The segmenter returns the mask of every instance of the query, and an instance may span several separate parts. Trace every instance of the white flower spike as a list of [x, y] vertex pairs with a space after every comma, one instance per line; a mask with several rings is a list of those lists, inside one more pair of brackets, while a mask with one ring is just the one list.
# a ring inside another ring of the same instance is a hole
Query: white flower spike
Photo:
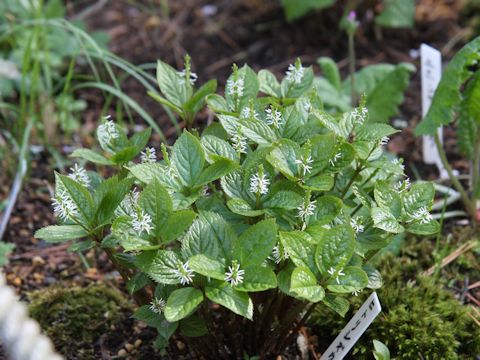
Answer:
[[66, 190], [61, 190], [63, 191], [58, 192], [53, 199], [54, 212], [56, 216], [65, 221], [73, 218], [79, 215], [78, 207], [68, 194]]
[[311, 164], [313, 163], [313, 160], [311, 156], [305, 157], [306, 156], [301, 156], [301, 158], [296, 160], [295, 159], [295, 163], [301, 167], [303, 174], [304, 177], [306, 174], [311, 172], [312, 168]]
[[268, 125], [272, 125], [276, 127], [277, 128], [279, 128], [282, 123], [283, 123], [282, 114], [281, 112], [275, 109], [271, 106], [271, 107], [266, 109], [265, 111], [267, 115], [266, 116], [266, 121]]
[[250, 180], [250, 192], [256, 194], [263, 194], [261, 195], [268, 193], [268, 186], [270, 185], [270, 181], [265, 174], [261, 174], [257, 173], [257, 174], [253, 175]]
[[[187, 76], [186, 71], [185, 69], [181, 71], [177, 71], [177, 73], [180, 78], [178, 81], [179, 85], [183, 85], [185, 84], [187, 79], [186, 78]], [[198, 78], [197, 74], [193, 72], [190, 72], [188, 82], [189, 80], [190, 85], [194, 85]]]
[[234, 96], [241, 97], [243, 96], [244, 86], [244, 80], [241, 78], [239, 78], [236, 80], [231, 79], [227, 80], [226, 88], [226, 92], [230, 95]]
[[356, 233], [360, 233], [364, 232], [364, 226], [360, 223], [360, 219], [359, 217], [355, 217], [350, 220], [350, 224], [352, 228]]
[[299, 61], [298, 61], [294, 64], [290, 64], [285, 74], [286, 74], [286, 79], [291, 82], [297, 84], [301, 83], [302, 80], [304, 75], [304, 69]]
[[179, 263], [177, 269], [175, 269], [175, 273], [177, 277], [181, 284], [182, 285], [184, 285], [192, 283], [195, 275], [193, 271], [193, 270], [190, 269], [188, 265], [188, 261], [184, 263]]
[[132, 218], [132, 228], [136, 231], [140, 233], [144, 231], [148, 234], [153, 230], [152, 219], [150, 215], [143, 210], [141, 209], [137, 209], [139, 210], [135, 211], [131, 214]]
[[104, 118], [104, 122], [98, 127], [98, 132], [99, 140], [107, 144], [111, 144], [113, 140], [119, 138], [120, 134], [119, 134], [114, 122], [111, 119], [110, 115], [109, 115]]
[[149, 309], [153, 312], [157, 314], [159, 314], [163, 312], [165, 308], [166, 304], [166, 301], [162, 298], [158, 298], [154, 297], [150, 304]]
[[231, 286], [235, 286], [242, 283], [245, 272], [244, 270], [240, 269], [240, 264], [235, 260], [233, 260], [231, 265], [228, 267], [228, 271], [225, 273], [225, 277], [224, 280], [228, 282]]
[[90, 185], [90, 179], [85, 169], [76, 163], [75, 162], [74, 167], [70, 168], [71, 172], [68, 176], [70, 178], [85, 187], [89, 187]]
[[141, 152], [141, 162], [144, 163], [155, 163], [157, 160], [156, 152], [155, 148], [151, 147], [147, 147], [144, 151]]

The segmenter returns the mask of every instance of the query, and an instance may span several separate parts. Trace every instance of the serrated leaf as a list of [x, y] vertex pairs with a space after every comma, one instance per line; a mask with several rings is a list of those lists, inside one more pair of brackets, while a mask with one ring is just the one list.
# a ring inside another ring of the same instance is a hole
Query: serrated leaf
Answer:
[[274, 131], [265, 123], [260, 120], [255, 119], [241, 119], [238, 121], [241, 126], [242, 132], [247, 138], [256, 143], [260, 145], [269, 145], [275, 141], [277, 137]]
[[300, 297], [308, 301], [313, 302], [319, 302], [324, 298], [325, 294], [324, 290], [317, 282], [315, 275], [306, 267], [298, 267], [293, 270], [291, 277], [290, 291]]
[[160, 228], [160, 232], [163, 242], [169, 242], [174, 240], [181, 236], [187, 229], [191, 225], [197, 214], [191, 210], [180, 210], [170, 214], [170, 215], [164, 225]]
[[346, 266], [341, 272], [345, 275], [338, 276], [329, 280], [327, 284], [327, 289], [333, 292], [338, 293], [349, 293], [361, 290], [367, 286], [369, 282], [367, 274], [359, 267], [351, 266]]
[[266, 157], [270, 164], [276, 169], [289, 179], [294, 180], [298, 172], [298, 165], [296, 164], [296, 160], [299, 159], [301, 150], [298, 144], [290, 140], [282, 139], [270, 152]]
[[289, 256], [293, 263], [298, 267], [306, 267], [310, 269], [313, 273], [317, 273], [315, 262], [315, 244], [314, 242], [307, 233], [299, 231], [291, 231], [289, 232], [280, 232], [279, 234], [280, 240], [282, 244]]
[[258, 74], [259, 85], [260, 87], [260, 91], [266, 94], [277, 98], [281, 97], [281, 89], [280, 84], [273, 73], [267, 70], [260, 70]]
[[201, 186], [207, 184], [216, 180], [222, 177], [236, 169], [239, 165], [235, 162], [229, 159], [219, 159], [212, 164], [206, 168], [204, 170], [200, 175], [196, 183], [197, 186]]
[[172, 292], [167, 301], [164, 312], [166, 318], [169, 322], [173, 322], [178, 321], [186, 317], [196, 310], [203, 300], [203, 296], [202, 291], [191, 287], [184, 288], [178, 289]]
[[224, 280], [225, 276], [225, 264], [222, 262], [202, 254], [199, 254], [194, 256], [189, 259], [189, 267], [197, 273], [207, 277], [220, 280]]
[[100, 154], [97, 153], [89, 149], [77, 149], [73, 151], [73, 152], [70, 156], [70, 157], [74, 157], [81, 158], [94, 163], [104, 165], [111, 165], [114, 163], [108, 159]]
[[182, 335], [189, 337], [200, 337], [206, 335], [208, 331], [205, 321], [199, 316], [193, 315], [189, 317], [181, 320], [179, 324], [179, 328]]
[[219, 157], [227, 158], [233, 161], [237, 161], [237, 155], [235, 151], [230, 144], [226, 141], [219, 138], [215, 136], [209, 135], [203, 135], [201, 141], [202, 146], [204, 147], [207, 161], [211, 164], [215, 162]]
[[265, 213], [265, 210], [261, 209], [256, 210], [251, 207], [249, 203], [242, 199], [235, 198], [230, 200], [227, 203], [228, 208], [233, 212], [240, 215], [250, 217], [256, 217], [261, 215]]
[[176, 142], [173, 147], [172, 160], [175, 165], [181, 181], [185, 186], [192, 187], [197, 183], [204, 166], [205, 161], [205, 157], [203, 149], [197, 138], [191, 134], [185, 131]]
[[163, 95], [171, 102], [178, 107], [182, 108], [185, 103], [190, 99], [192, 90], [190, 86], [182, 86], [180, 83], [182, 79], [175, 69], [169, 65], [159, 60], [157, 62], [157, 69], [156, 73], [157, 81], [159, 87]]
[[164, 284], [179, 284], [180, 282], [176, 271], [181, 261], [179, 257], [175, 252], [168, 250], [161, 250], [157, 251], [145, 251], [135, 257], [135, 263], [137, 267], [155, 281]]
[[264, 291], [270, 289], [276, 288], [277, 284], [276, 274], [270, 268], [259, 266], [255, 267], [248, 267], [245, 271], [243, 282], [235, 286], [234, 288], [239, 291], [248, 292], [257, 292]]
[[239, 261], [241, 266], [245, 268], [252, 266], [260, 265], [271, 253], [277, 241], [277, 227], [275, 221], [275, 220], [268, 219], [270, 220], [263, 220], [250, 227], [240, 235], [234, 244], [234, 256]]
[[316, 264], [322, 275], [326, 276], [329, 272], [337, 272], [345, 267], [354, 253], [355, 243], [355, 236], [350, 226], [344, 225], [337, 225], [328, 230], [318, 243], [315, 253], [315, 258]]
[[328, 224], [339, 215], [342, 208], [343, 204], [342, 200], [334, 196], [330, 195], [326, 195], [319, 197], [316, 201], [316, 207], [314, 213], [311, 218], [311, 223], [318, 225]]
[[337, 313], [342, 317], [346, 317], [345, 316], [348, 311], [349, 307], [349, 301], [344, 298], [330, 294], [326, 294], [325, 298], [323, 299], [323, 303], [328, 307], [333, 310]]
[[84, 226], [91, 226], [92, 218], [94, 214], [94, 202], [91, 195], [86, 188], [81, 185], [75, 181], [66, 176], [55, 173], [57, 188], [61, 184], [65, 189], [70, 197], [77, 206], [79, 213], [80, 220]]
[[137, 272], [133, 277], [129, 279], [126, 286], [129, 293], [132, 294], [138, 291], [143, 288], [150, 283], [150, 281], [147, 275], [141, 272]]
[[214, 93], [217, 87], [217, 82], [214, 78], [201, 86], [191, 97], [184, 105], [184, 109], [189, 112], [195, 114], [202, 108], [205, 102], [205, 98], [209, 95]]
[[205, 289], [205, 293], [208, 299], [218, 304], [223, 306], [237, 314], [241, 316], [245, 317], [250, 320], [253, 320], [253, 304], [247, 293], [238, 291], [233, 288], [229, 285], [224, 283], [217, 283], [213, 285], [207, 285]]
[[376, 207], [371, 207], [371, 214], [372, 218], [375, 227], [391, 233], [398, 234], [404, 231], [404, 227], [398, 223], [397, 219], [394, 216], [388, 209]]
[[333, 59], [326, 57], [321, 57], [317, 59], [317, 61], [321, 68], [322, 72], [324, 76], [329, 82], [332, 85], [338, 90], [340, 90], [341, 82], [340, 74], [337, 65]]
[[35, 238], [41, 239], [47, 242], [52, 243], [56, 243], [74, 240], [77, 239], [82, 238], [88, 235], [87, 231], [79, 225], [51, 225], [38, 230], [35, 233]]
[[146, 211], [152, 218], [153, 228], [154, 234], [158, 235], [162, 234], [162, 229], [173, 210], [173, 206], [172, 201], [168, 192], [157, 180], [154, 180], [146, 186], [139, 196], [139, 204], [142, 210]]
[[278, 191], [264, 201], [263, 206], [269, 208], [277, 208], [289, 210], [296, 209], [304, 201], [302, 197], [297, 193], [293, 191]]

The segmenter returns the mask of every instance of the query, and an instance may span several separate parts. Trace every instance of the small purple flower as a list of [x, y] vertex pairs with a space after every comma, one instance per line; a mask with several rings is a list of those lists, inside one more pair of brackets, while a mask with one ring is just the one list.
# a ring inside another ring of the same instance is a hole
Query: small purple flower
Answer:
[[354, 11], [350, 11], [350, 14], [349, 12], [347, 19], [349, 20], [347, 21], [354, 22], [356, 21], [356, 12]]

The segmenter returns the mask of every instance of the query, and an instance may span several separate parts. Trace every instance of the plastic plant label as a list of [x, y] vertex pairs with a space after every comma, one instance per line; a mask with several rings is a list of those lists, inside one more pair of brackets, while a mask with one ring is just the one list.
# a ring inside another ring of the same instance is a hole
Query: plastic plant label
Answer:
[[381, 311], [381, 306], [376, 292], [373, 292], [343, 329], [333, 342], [323, 354], [320, 360], [338, 360], [343, 359], [365, 331]]
[[[431, 104], [433, 96], [440, 80], [442, 71], [441, 66], [441, 52], [425, 44], [422, 44], [420, 48], [421, 62], [421, 83], [422, 105], [422, 117], [425, 117]], [[433, 136], [422, 136], [423, 144], [422, 150], [423, 156], [423, 161], [427, 164], [435, 164], [439, 170], [440, 174], [440, 178], [448, 178], [448, 174], [442, 164]], [[441, 142], [443, 139], [443, 128], [439, 127], [437, 131]]]

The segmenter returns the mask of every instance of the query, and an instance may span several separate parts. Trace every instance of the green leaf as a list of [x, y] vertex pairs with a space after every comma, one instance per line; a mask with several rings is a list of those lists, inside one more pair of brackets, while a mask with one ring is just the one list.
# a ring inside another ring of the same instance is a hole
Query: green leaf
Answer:
[[400, 197], [398, 193], [391, 185], [388, 181], [380, 181], [375, 184], [374, 193], [374, 197], [378, 207], [384, 208], [388, 210], [395, 218], [399, 218], [401, 214], [402, 208], [402, 203]]
[[212, 164], [203, 171], [200, 175], [196, 183], [197, 186], [205, 185], [218, 179], [222, 177], [236, 169], [239, 165], [235, 162], [229, 159], [223, 158], [225, 159], [219, 159]]
[[415, 14], [415, 0], [383, 0], [383, 11], [375, 19], [376, 24], [388, 28], [411, 28], [414, 26]]
[[207, 277], [220, 280], [224, 280], [225, 276], [225, 264], [219, 261], [202, 254], [199, 254], [194, 256], [189, 259], [189, 267], [197, 273]]
[[197, 214], [191, 210], [180, 210], [170, 214], [167, 220], [164, 224], [159, 230], [162, 237], [162, 242], [169, 242], [174, 240], [180, 237], [189, 227], [191, 225]]
[[374, 347], [375, 351], [373, 352], [375, 360], [390, 360], [390, 352], [387, 346], [381, 342], [377, 340], [373, 340]]
[[355, 236], [350, 226], [344, 225], [338, 225], [328, 230], [319, 242], [315, 254], [316, 264], [322, 275], [327, 275], [332, 270], [336, 272], [343, 269], [353, 255], [355, 247]]
[[[122, 201], [131, 188], [134, 179], [125, 179], [117, 183], [115, 176], [103, 182], [96, 190], [94, 194], [96, 201], [97, 199], [97, 195], [101, 192], [99, 188], [101, 187], [103, 193], [99, 201], [94, 218], [99, 226], [110, 222], [111, 218], [114, 214], [114, 212]], [[110, 181], [111, 179], [115, 179], [114, 181]]]
[[271, 208], [279, 208], [289, 210], [296, 209], [301, 203], [302, 205], [303, 200], [302, 196], [301, 196], [295, 192], [291, 191], [278, 191], [267, 199], [263, 204], [264, 207]]
[[163, 315], [153, 312], [149, 307], [149, 305], [143, 305], [136, 310], [133, 315], [133, 318], [139, 321], [141, 321], [152, 327], [158, 327], [162, 321], [163, 317]]
[[349, 301], [344, 298], [330, 294], [326, 294], [325, 298], [323, 299], [323, 303], [328, 307], [333, 310], [337, 313], [342, 317], [346, 317], [345, 316], [348, 311], [349, 307]]
[[155, 100], [161, 104], [166, 106], [174, 111], [178, 114], [182, 114], [183, 112], [183, 110], [181, 108], [170, 101], [166, 99], [159, 94], [153, 91], [148, 91], [147, 94]]
[[280, 84], [273, 73], [267, 70], [260, 70], [258, 74], [258, 78], [260, 87], [260, 91], [268, 95], [279, 98], [281, 97], [281, 89]]
[[407, 232], [419, 235], [430, 235], [438, 233], [440, 230], [440, 225], [437, 221], [433, 220], [431, 220], [427, 223], [423, 223], [419, 222], [406, 225], [406, 230]]
[[300, 156], [300, 146], [296, 143], [290, 140], [286, 139], [282, 139], [271, 151], [266, 157], [270, 164], [273, 166], [285, 176], [290, 179], [294, 181], [299, 169], [296, 161]]
[[240, 119], [238, 123], [241, 125], [242, 133], [248, 138], [252, 141], [260, 145], [269, 145], [275, 141], [277, 137], [273, 130], [265, 123], [259, 120], [252, 118], [250, 119]]
[[314, 274], [306, 267], [298, 267], [294, 269], [291, 278], [290, 291], [299, 297], [311, 302], [319, 302], [325, 297], [325, 293], [322, 287], [318, 285], [317, 280]]
[[166, 319], [170, 322], [178, 321], [186, 317], [196, 310], [198, 306], [203, 300], [203, 296], [202, 291], [191, 287], [184, 288], [178, 289], [172, 292], [167, 301], [164, 312]]
[[72, 244], [67, 250], [67, 251], [72, 253], [75, 252], [82, 252], [88, 250], [89, 250], [95, 247], [95, 242], [94, 242], [91, 240], [84, 240], [86, 241], [77, 242]]
[[196, 114], [203, 106], [205, 102], [205, 98], [209, 95], [215, 93], [217, 86], [217, 80], [213, 79], [202, 85], [184, 105], [184, 108], [189, 112]]
[[197, 184], [200, 175], [204, 167], [205, 159], [203, 148], [197, 138], [188, 132], [186, 130], [176, 142], [173, 147], [172, 160], [175, 165], [181, 181], [186, 186], [191, 187]]
[[307, 233], [300, 231], [293, 231], [289, 232], [280, 232], [279, 234], [280, 240], [285, 249], [293, 263], [298, 267], [305, 267], [310, 269], [313, 273], [317, 273], [315, 261], [315, 244], [312, 238]]
[[200, 337], [206, 335], [208, 331], [205, 321], [201, 317], [196, 315], [193, 315], [189, 317], [181, 320], [179, 324], [179, 328], [182, 335], [189, 337]]
[[474, 74], [468, 69], [480, 59], [480, 37], [477, 37], [462, 48], [453, 58], [449, 63], [443, 72], [441, 79], [434, 94], [431, 105], [427, 114], [415, 130], [415, 135], [434, 135], [438, 127], [449, 124], [454, 119], [453, 114], [462, 100], [461, 91], [462, 85]]
[[263, 220], [250, 227], [240, 235], [234, 245], [234, 255], [239, 260], [240, 264], [243, 268], [259, 265], [270, 255], [277, 241], [277, 227], [273, 218], [268, 220]]
[[335, 278], [331, 278], [327, 284], [327, 289], [333, 292], [338, 293], [349, 293], [361, 290], [367, 286], [369, 282], [367, 274], [359, 267], [352, 266], [348, 266], [343, 269], [344, 275]]
[[413, 216], [413, 214], [422, 208], [430, 209], [432, 205], [435, 193], [435, 189], [432, 183], [416, 183], [412, 185], [409, 191], [404, 194], [403, 199], [404, 210], [409, 216]]
[[206, 160], [210, 163], [214, 163], [218, 158], [218, 157], [222, 157], [233, 161], [237, 161], [237, 155], [235, 151], [230, 144], [226, 141], [219, 138], [215, 136], [209, 135], [202, 135], [201, 143], [205, 151], [206, 156]]
[[284, 10], [287, 21], [291, 22], [292, 21], [303, 16], [309, 12], [313, 10], [317, 10], [321, 9], [326, 8], [334, 4], [335, 0], [304, 0], [300, 1], [296, 0], [281, 0]]
[[190, 228], [182, 239], [182, 251], [188, 256], [192, 256], [198, 254], [203, 254], [215, 259], [220, 256], [230, 260], [232, 245], [236, 238], [236, 236], [230, 225], [219, 215], [213, 212], [201, 212]]
[[265, 211], [261, 209], [256, 210], [251, 207], [249, 203], [242, 199], [235, 198], [230, 200], [227, 203], [228, 208], [233, 212], [240, 215], [250, 217], [256, 217], [261, 215], [265, 213]]
[[480, 71], [476, 71], [472, 78], [468, 80], [464, 91], [462, 100], [459, 107], [458, 118], [457, 135], [458, 145], [462, 153], [466, 155], [468, 159], [473, 160], [476, 138], [478, 131], [478, 119], [480, 119]]
[[325, 195], [316, 199], [316, 206], [315, 211], [312, 217], [311, 223], [318, 225], [322, 225], [327, 224], [334, 220], [340, 213], [343, 205], [342, 200], [334, 196], [330, 195]]
[[136, 146], [128, 146], [117, 152], [111, 157], [111, 161], [116, 164], [124, 164], [132, 160], [140, 153], [141, 149]]
[[321, 68], [322, 72], [324, 76], [329, 82], [332, 85], [338, 90], [340, 90], [341, 82], [341, 80], [339, 70], [337, 65], [333, 59], [326, 57], [322, 57], [318, 59], [317, 60], [317, 61]]
[[138, 236], [130, 236], [126, 235], [128, 236], [122, 236], [120, 239], [120, 243], [126, 252], [135, 251], [150, 250], [154, 250], [159, 248], [160, 246], [159, 244], [155, 244], [146, 239], [142, 238]]
[[324, 175], [320, 175], [312, 177], [306, 180], [302, 187], [311, 190], [324, 192], [332, 189], [334, 185], [334, 180], [333, 176], [325, 174]]
[[146, 186], [139, 196], [139, 204], [142, 210], [146, 211], [152, 218], [154, 229], [154, 234], [158, 235], [162, 234], [162, 230], [173, 210], [172, 200], [166, 189], [156, 180], [155, 180]]
[[156, 72], [158, 86], [165, 97], [171, 102], [175, 105], [182, 108], [184, 104], [188, 101], [191, 95], [191, 87], [179, 85], [182, 79], [175, 69], [169, 65], [159, 60], [158, 59], [157, 66], [157, 74]]
[[57, 243], [62, 242], [69, 241], [82, 238], [87, 236], [88, 234], [85, 229], [78, 225], [51, 225], [38, 230], [35, 233], [35, 238], [41, 239], [47, 242], [52, 243]]
[[151, 136], [152, 130], [151, 128], [147, 128], [145, 129], [140, 131], [132, 135], [132, 136], [129, 140], [129, 141], [132, 146], [136, 146], [139, 150], [144, 149], [148, 142]]
[[311, 155], [314, 161], [312, 164], [311, 176], [315, 175], [326, 168], [329, 164], [329, 160], [334, 156], [335, 147], [336, 143], [335, 134], [329, 133], [330, 134], [317, 135], [310, 139], [311, 147]]
[[297, 98], [301, 96], [305, 93], [312, 87], [314, 76], [313, 72], [312, 67], [307, 67], [309, 68], [304, 68], [304, 73], [300, 83], [293, 82], [289, 80], [285, 77], [281, 83], [282, 95], [285, 98]]
[[145, 251], [135, 257], [135, 263], [139, 269], [147, 274], [152, 279], [157, 282], [164, 284], [179, 284], [180, 282], [176, 271], [181, 261], [177, 254], [175, 252], [168, 250], [161, 250], [157, 251]]
[[111, 165], [114, 163], [113, 162], [101, 155], [89, 149], [76, 149], [70, 156], [70, 157], [74, 157], [81, 158], [94, 163], [104, 165]]
[[224, 283], [217, 283], [216, 286], [207, 285], [205, 289], [205, 293], [208, 299], [214, 302], [227, 308], [235, 313], [248, 319], [253, 321], [253, 304], [247, 293], [238, 291], [231, 287], [231, 286]]
[[211, 94], [206, 97], [206, 101], [208, 106], [213, 112], [218, 113], [224, 113], [229, 111], [228, 108], [227, 103], [225, 99], [219, 95], [215, 94]]
[[277, 284], [277, 279], [275, 274], [270, 268], [259, 266], [254, 267], [250, 267], [245, 269], [244, 279], [243, 282], [235, 286], [235, 290], [246, 292], [257, 292], [264, 291], [270, 289], [276, 288]]
[[[226, 91], [225, 97], [230, 109], [239, 112], [246, 106], [247, 106], [250, 99], [255, 99], [259, 89], [259, 83], [256, 74], [246, 63], [242, 68], [238, 70], [237, 74], [239, 79], [242, 79], [244, 83], [242, 96], [238, 97], [238, 102], [233, 101], [237, 98], [233, 95]], [[227, 84], [229, 80], [233, 80], [233, 73], [227, 81]]]
[[132, 278], [130, 278], [127, 284], [127, 289], [130, 294], [132, 294], [140, 290], [150, 283], [150, 281], [147, 275], [141, 272], [137, 272]]
[[376, 207], [371, 208], [371, 216], [375, 227], [391, 233], [398, 234], [404, 232], [404, 227], [398, 223], [397, 219], [388, 209]]

